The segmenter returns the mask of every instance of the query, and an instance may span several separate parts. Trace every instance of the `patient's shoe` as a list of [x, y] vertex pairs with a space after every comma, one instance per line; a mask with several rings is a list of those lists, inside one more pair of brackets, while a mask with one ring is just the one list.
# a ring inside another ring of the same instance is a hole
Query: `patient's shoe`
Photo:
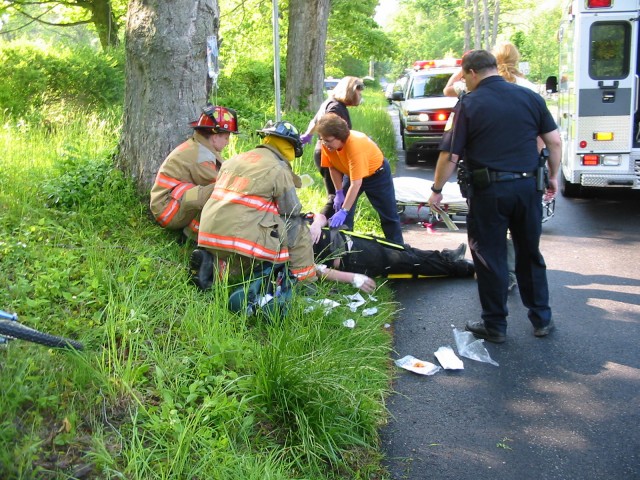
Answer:
[[443, 249], [441, 252], [444, 257], [450, 262], [456, 262], [460, 260], [464, 259], [466, 252], [466, 243], [461, 243], [457, 248], [453, 250], [449, 249]]
[[454, 262], [454, 269], [456, 277], [469, 277], [475, 275], [475, 270], [474, 263], [469, 260], [464, 259]]

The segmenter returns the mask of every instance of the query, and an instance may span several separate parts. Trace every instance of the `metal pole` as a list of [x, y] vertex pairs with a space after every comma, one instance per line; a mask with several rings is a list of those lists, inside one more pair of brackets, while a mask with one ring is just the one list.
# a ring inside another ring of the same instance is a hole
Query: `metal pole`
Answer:
[[272, 16], [273, 30], [274, 63], [274, 75], [275, 97], [275, 102], [276, 122], [281, 120], [280, 99], [280, 73], [279, 50], [279, 24], [278, 20], [279, 16], [278, 9], [278, 0], [273, 0], [273, 12]]

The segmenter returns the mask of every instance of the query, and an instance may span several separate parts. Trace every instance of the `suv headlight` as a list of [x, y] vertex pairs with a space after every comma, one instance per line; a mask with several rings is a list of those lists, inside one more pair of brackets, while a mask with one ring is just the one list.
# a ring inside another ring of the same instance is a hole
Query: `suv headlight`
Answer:
[[428, 114], [424, 113], [419, 113], [421, 114], [416, 114], [408, 115], [407, 117], [407, 121], [410, 122], [428, 122], [430, 118]]

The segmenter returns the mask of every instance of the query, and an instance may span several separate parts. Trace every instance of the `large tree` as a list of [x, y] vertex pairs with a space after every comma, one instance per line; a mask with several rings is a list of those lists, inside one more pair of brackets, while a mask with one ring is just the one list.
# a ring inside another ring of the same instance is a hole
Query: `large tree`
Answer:
[[119, 45], [119, 33], [120, 19], [126, 5], [126, 0], [2, 0], [0, 4], [0, 13], [5, 12], [25, 18], [21, 25], [11, 29], [16, 30], [34, 23], [58, 27], [72, 27], [85, 24], [89, 24], [94, 27], [103, 49]]
[[325, 47], [330, 7], [330, 0], [289, 0], [289, 23], [287, 39], [286, 76], [286, 89], [285, 110], [315, 110], [323, 100], [323, 91], [325, 56]]
[[208, 74], [207, 53], [207, 36], [217, 37], [219, 22], [218, 0], [131, 0], [125, 32], [126, 48], [126, 75], [124, 116], [118, 156], [118, 166], [133, 177], [143, 192], [151, 186], [160, 165], [169, 152], [190, 134], [188, 123], [199, 115], [209, 96], [211, 84]]

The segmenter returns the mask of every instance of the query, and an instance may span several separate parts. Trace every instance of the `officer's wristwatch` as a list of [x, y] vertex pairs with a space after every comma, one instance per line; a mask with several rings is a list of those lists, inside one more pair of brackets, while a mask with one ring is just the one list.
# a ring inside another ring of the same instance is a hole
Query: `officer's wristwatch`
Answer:
[[432, 192], [436, 193], [437, 194], [443, 193], [442, 192], [442, 188], [438, 189], [433, 186], [436, 184], [432, 184], [431, 187]]

